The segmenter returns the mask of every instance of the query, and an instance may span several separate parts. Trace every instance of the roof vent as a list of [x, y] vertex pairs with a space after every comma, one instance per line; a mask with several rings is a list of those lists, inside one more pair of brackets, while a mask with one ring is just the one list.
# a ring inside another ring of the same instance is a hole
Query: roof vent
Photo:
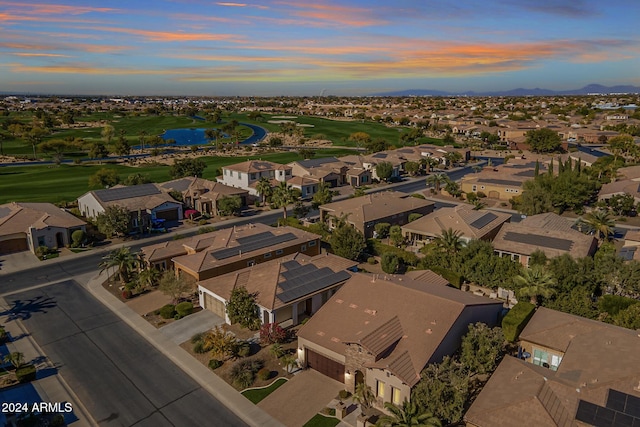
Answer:
[[425, 332], [428, 334], [432, 334], [432, 332], [433, 332], [431, 328], [427, 329]]

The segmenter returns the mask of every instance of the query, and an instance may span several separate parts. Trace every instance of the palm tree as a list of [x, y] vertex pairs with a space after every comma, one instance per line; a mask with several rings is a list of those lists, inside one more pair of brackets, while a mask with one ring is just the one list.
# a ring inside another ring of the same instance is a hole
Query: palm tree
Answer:
[[435, 188], [436, 193], [440, 193], [441, 185], [446, 183], [449, 181], [449, 177], [444, 173], [434, 173], [436, 174], [429, 175], [426, 180], [427, 185], [429, 185], [429, 186], [433, 185]]
[[371, 408], [375, 399], [375, 396], [371, 388], [363, 382], [357, 384], [353, 398], [354, 402], [360, 404], [363, 415], [368, 415], [368, 412]]
[[446, 253], [451, 256], [454, 256], [463, 248], [464, 244], [463, 240], [460, 238], [462, 233], [458, 230], [454, 230], [450, 228], [446, 230], [441, 230], [441, 234], [435, 237], [434, 242], [436, 246], [442, 251]]
[[390, 415], [384, 415], [380, 417], [376, 423], [376, 427], [441, 427], [442, 425], [441, 421], [430, 413], [420, 413], [416, 404], [405, 399], [401, 407], [399, 407], [387, 401], [384, 406], [390, 413]]
[[256, 184], [256, 190], [262, 198], [263, 203], [266, 203], [271, 197], [273, 193], [273, 189], [270, 182], [268, 178], [262, 176]]
[[271, 202], [271, 204], [277, 208], [283, 208], [283, 212], [284, 218], [286, 221], [287, 215], [286, 207], [296, 201], [296, 195], [293, 187], [282, 181], [273, 191]]
[[555, 278], [544, 266], [538, 265], [534, 265], [526, 269], [519, 275], [514, 277], [514, 284], [519, 287], [520, 287], [519, 294], [524, 297], [530, 297], [530, 302], [537, 306], [539, 303], [539, 297], [549, 298], [556, 293], [555, 287], [557, 283]]
[[121, 247], [123, 248], [116, 249], [110, 252], [107, 256], [103, 257], [103, 261], [98, 266], [102, 268], [101, 272], [111, 267], [116, 267], [122, 284], [126, 284], [129, 280], [131, 271], [137, 266], [137, 254], [131, 253], [129, 247]]
[[426, 172], [428, 173], [432, 170], [434, 166], [436, 166], [440, 163], [439, 160], [433, 157], [427, 157], [421, 160], [421, 161], [426, 168]]
[[16, 369], [20, 368], [24, 363], [24, 354], [20, 352], [12, 352], [4, 356], [3, 360], [5, 363], [9, 363]]
[[160, 271], [155, 268], [148, 268], [141, 271], [138, 275], [138, 281], [139, 285], [143, 288], [148, 288], [152, 287], [157, 284], [161, 274]]
[[614, 233], [614, 228], [615, 224], [608, 211], [603, 209], [596, 209], [586, 214], [583, 219], [583, 222], [596, 232], [598, 240], [602, 240], [609, 239]]

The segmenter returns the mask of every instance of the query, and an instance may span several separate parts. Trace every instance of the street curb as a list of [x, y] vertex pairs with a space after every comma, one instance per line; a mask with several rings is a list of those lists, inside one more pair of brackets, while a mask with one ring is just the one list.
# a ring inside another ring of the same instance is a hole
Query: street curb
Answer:
[[252, 403], [224, 381], [217, 376], [176, 344], [171, 341], [159, 330], [155, 328], [124, 304], [104, 289], [102, 285], [107, 278], [106, 274], [102, 272], [90, 280], [86, 287], [91, 294], [144, 338], [159, 351], [168, 358], [215, 398], [248, 425], [258, 427], [267, 426], [278, 427], [282, 424]]

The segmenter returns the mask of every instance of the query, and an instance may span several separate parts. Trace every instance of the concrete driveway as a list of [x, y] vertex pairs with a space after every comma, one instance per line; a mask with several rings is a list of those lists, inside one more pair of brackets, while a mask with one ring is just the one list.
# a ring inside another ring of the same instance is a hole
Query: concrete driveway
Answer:
[[339, 391], [345, 388], [343, 384], [328, 377], [312, 369], [308, 369], [299, 373], [260, 402], [258, 406], [266, 412], [288, 427], [298, 427], [303, 425], [317, 413], [329, 404], [337, 395]]
[[214, 328], [215, 326], [224, 324], [224, 319], [209, 310], [203, 309], [203, 310], [180, 319], [160, 328], [160, 331], [172, 341], [177, 344], [180, 344], [188, 340], [197, 333], [204, 332]]

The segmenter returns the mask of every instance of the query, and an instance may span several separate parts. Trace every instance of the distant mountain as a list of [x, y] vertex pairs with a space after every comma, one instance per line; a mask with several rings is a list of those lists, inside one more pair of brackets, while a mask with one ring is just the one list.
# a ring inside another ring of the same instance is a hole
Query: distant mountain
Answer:
[[539, 88], [518, 88], [506, 91], [499, 91], [477, 92], [473, 91], [459, 92], [449, 92], [437, 90], [421, 89], [412, 89], [373, 94], [371, 96], [539, 96], [572, 95], [604, 94], [627, 93], [640, 93], [640, 87], [629, 85], [619, 85], [609, 87], [597, 84], [590, 84], [579, 89], [567, 90], [554, 90]]

